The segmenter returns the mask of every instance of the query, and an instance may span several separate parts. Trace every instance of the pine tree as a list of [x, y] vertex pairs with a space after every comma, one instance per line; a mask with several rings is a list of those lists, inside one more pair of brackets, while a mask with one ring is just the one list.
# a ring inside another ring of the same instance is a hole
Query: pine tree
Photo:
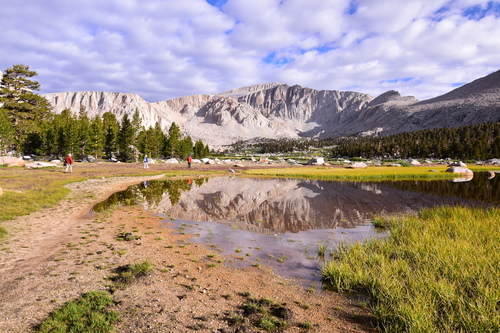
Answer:
[[193, 143], [191, 137], [187, 136], [189, 137], [187, 137], [183, 139], [179, 142], [178, 157], [182, 159], [185, 159], [192, 153], [193, 149]]
[[79, 148], [78, 129], [78, 125], [76, 116], [68, 109], [64, 109], [61, 113], [56, 119], [57, 124], [58, 128], [58, 140], [59, 154], [64, 156], [71, 152], [73, 155], [76, 150], [77, 152]]
[[88, 144], [90, 140], [89, 133], [90, 135], [90, 120], [83, 104], [80, 108], [77, 127], [78, 131], [78, 135], [79, 153], [81, 157], [85, 159], [88, 155]]
[[22, 146], [29, 133], [36, 132], [41, 121], [50, 116], [51, 107], [49, 102], [44, 98], [32, 92], [40, 89], [39, 82], [28, 79], [38, 74], [34, 71], [31, 71], [28, 66], [22, 65], [16, 65], [11, 68], [6, 69], [1, 82], [0, 89], [0, 104], [3, 103], [1, 108], [5, 111], [15, 130], [15, 141], [16, 149], [22, 148]]
[[120, 130], [120, 125], [117, 120], [115, 115], [111, 112], [107, 112], [103, 114], [104, 141], [104, 152], [107, 158], [110, 159], [114, 156], [118, 148], [118, 134]]
[[205, 157], [204, 154], [204, 145], [202, 141], [201, 140], [197, 140], [195, 143], [193, 150], [193, 152], [194, 158], [199, 159]]
[[136, 142], [138, 134], [144, 129], [142, 125], [142, 120], [140, 116], [138, 108], [136, 108], [132, 118], [131, 124], [133, 131], [134, 135], [132, 140], [132, 144], [135, 146], [137, 146], [137, 142]]
[[179, 145], [181, 138], [181, 133], [180, 129], [176, 124], [174, 121], [169, 129], [169, 133], [168, 137], [166, 141], [165, 151], [165, 155], [168, 157], [179, 157], [178, 155]]
[[89, 139], [88, 152], [97, 159], [99, 154], [103, 153], [105, 137], [104, 124], [99, 116], [95, 116], [92, 120], [90, 125], [89, 134]]
[[15, 140], [15, 130], [13, 125], [10, 121], [6, 113], [3, 109], [0, 109], [0, 155], [4, 155], [10, 148], [14, 144]]
[[131, 122], [129, 119], [127, 114], [125, 114], [122, 119], [120, 130], [118, 134], [118, 138], [119, 158], [122, 162], [128, 162], [134, 160], [133, 141], [135, 135], [133, 127]]

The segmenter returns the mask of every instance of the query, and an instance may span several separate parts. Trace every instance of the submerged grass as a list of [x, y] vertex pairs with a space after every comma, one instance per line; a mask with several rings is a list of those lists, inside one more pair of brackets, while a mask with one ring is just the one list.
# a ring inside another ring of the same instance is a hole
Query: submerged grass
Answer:
[[487, 209], [456, 207], [443, 207], [423, 210], [417, 216], [388, 219], [389, 237], [384, 240], [372, 240], [362, 244], [358, 243], [352, 246], [342, 245], [333, 254], [333, 259], [322, 268], [322, 278], [326, 285], [337, 291], [362, 291], [371, 295], [371, 306], [382, 330], [388, 332], [500, 332], [500, 208]]
[[[402, 180], [410, 180], [421, 179], [425, 180], [442, 179], [451, 179], [457, 177], [457, 174], [446, 173], [447, 166], [425, 167], [398, 167], [376, 166], [362, 169], [358, 169], [335, 167], [305, 167], [258, 169], [251, 169], [243, 172], [248, 175], [253, 175], [277, 177], [298, 178], [303, 178], [329, 180], [367, 181]], [[429, 170], [434, 170], [439, 172], [432, 172]]]

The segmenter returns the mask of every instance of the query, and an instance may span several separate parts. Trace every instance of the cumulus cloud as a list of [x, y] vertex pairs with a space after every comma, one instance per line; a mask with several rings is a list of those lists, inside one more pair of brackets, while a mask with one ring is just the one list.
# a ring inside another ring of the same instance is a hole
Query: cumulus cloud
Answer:
[[7, 0], [2, 3], [0, 46], [0, 71], [19, 63], [27, 65], [38, 72], [37, 80], [42, 84], [42, 92], [97, 90], [137, 93], [150, 102], [199, 93], [215, 93], [247, 85], [269, 82], [282, 82], [291, 85], [297, 84], [317, 89], [352, 90], [377, 95], [391, 89], [422, 99], [434, 97], [465, 83], [500, 69], [500, 45], [496, 39], [500, 34], [500, 2], [473, 0], [418, 0], [407, 2], [392, 0], [343, 0], [335, 1], [313, 0], [307, 2], [300, 0], [173, 0], [169, 1], [153, 0], [75, 0], [71, 1], [49, 0]]

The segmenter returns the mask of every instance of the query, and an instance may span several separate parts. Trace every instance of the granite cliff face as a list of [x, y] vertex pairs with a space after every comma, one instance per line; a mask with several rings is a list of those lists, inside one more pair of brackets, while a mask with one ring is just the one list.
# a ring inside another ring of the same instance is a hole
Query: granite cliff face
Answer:
[[298, 86], [290, 86], [279, 83], [271, 83], [244, 87], [214, 95], [205, 94], [182, 97], [150, 104], [136, 94], [104, 92], [69, 92], [48, 94], [44, 95], [54, 107], [54, 112], [58, 113], [67, 108], [77, 113], [83, 105], [90, 116], [99, 115], [109, 111], [115, 114], [120, 121], [125, 113], [131, 115], [138, 109], [142, 118], [144, 126], [149, 127], [158, 122], [162, 128], [168, 129], [173, 121], [177, 123], [186, 134], [195, 139], [201, 139], [213, 147], [227, 145], [237, 141], [258, 138], [281, 138], [322, 137], [352, 135], [387, 135], [407, 131], [441, 127], [454, 127], [500, 120], [500, 70], [492, 74], [456, 89], [444, 95], [424, 101], [419, 101], [412, 97], [403, 97], [396, 91], [389, 91], [375, 98], [364, 93], [327, 90], [320, 91]]

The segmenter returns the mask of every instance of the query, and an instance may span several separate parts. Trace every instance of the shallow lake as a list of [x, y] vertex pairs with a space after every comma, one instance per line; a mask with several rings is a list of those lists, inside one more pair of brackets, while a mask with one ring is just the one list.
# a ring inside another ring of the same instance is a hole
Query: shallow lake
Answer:
[[385, 233], [376, 231], [370, 223], [374, 216], [386, 216], [418, 212], [420, 208], [447, 205], [461, 205], [486, 207], [500, 205], [500, 174], [490, 180], [484, 173], [477, 173], [471, 181], [455, 182], [443, 180], [430, 181], [347, 182], [292, 179], [259, 179], [232, 177], [198, 178], [179, 180], [162, 180], [146, 182], [131, 186], [127, 190], [115, 193], [106, 200], [92, 207], [96, 213], [114, 205], [140, 205], [145, 209], [165, 217], [164, 223], [183, 233], [193, 234], [192, 241], [216, 247], [227, 258], [226, 263], [238, 267], [258, 264], [272, 266], [278, 274], [302, 279], [303, 283], [319, 286], [319, 272], [321, 260], [318, 256], [318, 246], [327, 247], [327, 259], [330, 250], [343, 242], [351, 243], [375, 237], [385, 237]]

